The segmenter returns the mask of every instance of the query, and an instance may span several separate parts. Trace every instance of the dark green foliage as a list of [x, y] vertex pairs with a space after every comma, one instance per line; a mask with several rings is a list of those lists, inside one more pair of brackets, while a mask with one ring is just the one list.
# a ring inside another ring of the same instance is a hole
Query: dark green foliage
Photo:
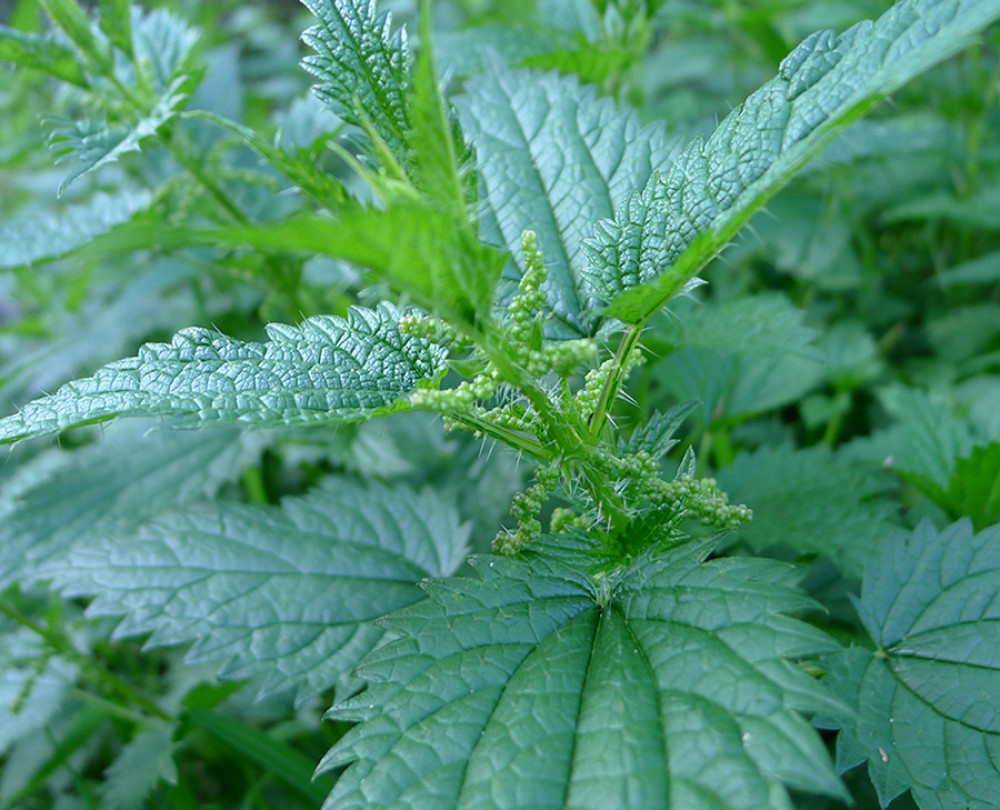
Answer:
[[997, 102], [999, 0], [666, 3], [643, 0], [314, 0], [297, 5], [169, 0], [148, 11], [123, 0], [17, 0], [1, 25], [0, 121], [0, 410], [0, 591], [0, 809], [257, 808], [668, 808], [678, 810], [993, 808], [1000, 793], [1000, 650], [1000, 331]]

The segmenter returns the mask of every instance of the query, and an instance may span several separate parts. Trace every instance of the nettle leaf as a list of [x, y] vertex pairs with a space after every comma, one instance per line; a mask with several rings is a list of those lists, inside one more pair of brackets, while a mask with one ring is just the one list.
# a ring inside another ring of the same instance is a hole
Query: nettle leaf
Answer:
[[836, 456], [823, 445], [798, 450], [785, 444], [741, 454], [731, 467], [720, 470], [717, 475], [720, 487], [735, 502], [746, 504], [754, 510], [754, 520], [735, 531], [734, 538], [745, 542], [758, 551], [783, 546], [801, 554], [819, 554], [832, 558], [846, 575], [860, 577], [866, 563], [880, 555], [883, 539], [890, 528], [891, 504], [875, 497], [887, 488], [886, 482], [869, 469]]
[[952, 518], [969, 517], [978, 531], [1000, 520], [1000, 443], [994, 442], [988, 445], [975, 447], [969, 456], [957, 460], [954, 472], [939, 504]]
[[222, 503], [193, 507], [160, 518], [133, 531], [99, 537], [89, 544], [76, 544], [64, 565], [45, 571], [68, 596], [97, 596], [88, 611], [92, 615], [126, 616], [115, 632], [116, 637], [150, 633], [147, 648], [196, 641], [186, 659], [191, 663], [221, 662], [223, 678], [257, 678], [262, 694], [294, 688], [301, 700], [334, 686], [357, 688], [350, 674], [355, 664], [379, 642], [385, 632], [374, 620], [420, 599], [419, 580], [452, 574], [463, 560], [468, 534], [453, 505], [431, 492], [330, 478], [305, 496], [286, 499], [280, 508]]
[[665, 172], [654, 174], [647, 185], [617, 208], [615, 216], [598, 224], [587, 246], [591, 277], [602, 279], [598, 287], [610, 315], [630, 323], [643, 323], [677, 293], [724, 246], [748, 219], [850, 122], [863, 114], [878, 100], [964, 47], [975, 33], [1000, 16], [1000, 7], [990, 0], [959, 0], [947, 4], [925, 0], [901, 0], [876, 21], [862, 21], [839, 35], [827, 29], [810, 35], [780, 63], [778, 75], [746, 99], [707, 139], [696, 139], [683, 150]]
[[[609, 99], [599, 99], [595, 88], [581, 88], [576, 79], [521, 71], [511, 71], [496, 64], [469, 83], [466, 95], [456, 101], [464, 133], [476, 150], [485, 208], [481, 221], [484, 239], [512, 251], [521, 261], [519, 247], [523, 230], [534, 229], [549, 272], [547, 285], [550, 307], [569, 337], [590, 331], [585, 321], [591, 306], [589, 287], [584, 282], [586, 262], [581, 243], [595, 220], [610, 216], [635, 187], [644, 185], [652, 173], [663, 169], [674, 156], [677, 144], [667, 138], [661, 125], [641, 127], [636, 112], [619, 110]], [[524, 266], [509, 274], [507, 295], [512, 295]]]
[[43, 71], [61, 80], [86, 88], [90, 85], [86, 72], [73, 50], [49, 36], [21, 32], [0, 24], [0, 60], [10, 61], [19, 66]]
[[971, 453], [975, 440], [966, 420], [955, 416], [953, 403], [945, 393], [898, 387], [878, 391], [879, 402], [895, 421], [890, 427], [876, 431], [869, 437], [852, 442], [849, 451], [852, 456], [871, 459], [894, 471], [940, 504], [946, 500], [945, 493], [959, 457], [965, 457]]
[[821, 353], [811, 345], [817, 333], [803, 324], [804, 312], [795, 308], [783, 295], [766, 294], [722, 302], [678, 302], [671, 317], [663, 319], [650, 334], [665, 355], [649, 372], [656, 390], [665, 392], [671, 401], [697, 399], [702, 403], [701, 416], [707, 422], [717, 418], [737, 419], [795, 402], [822, 380], [825, 370]]
[[126, 153], [139, 150], [142, 141], [157, 134], [163, 126], [176, 116], [188, 97], [188, 93], [184, 90], [188, 78], [182, 76], [174, 80], [161, 97], [145, 116], [132, 124], [111, 126], [106, 123], [84, 120], [75, 122], [63, 121], [51, 134], [49, 142], [50, 148], [57, 157], [56, 163], [60, 164], [72, 161], [78, 164], [61, 184], [59, 188], [60, 195], [77, 179], [104, 166], [117, 161]]
[[230, 424], [277, 426], [355, 421], [409, 407], [406, 399], [423, 381], [436, 378], [443, 370], [445, 349], [398, 330], [400, 311], [385, 303], [374, 309], [351, 308], [346, 319], [334, 316], [316, 316], [295, 327], [273, 323], [267, 327], [268, 342], [243, 342], [199, 327], [180, 331], [169, 344], [155, 343], [143, 345], [137, 357], [107, 364], [92, 377], [68, 383], [49, 396], [28, 403], [19, 413], [0, 420], [0, 444], [121, 416], [165, 416], [180, 424], [201, 426]]
[[[169, 93], [172, 84], [183, 78], [185, 73], [190, 73], [189, 63], [193, 49], [199, 38], [199, 32], [182, 19], [165, 9], [143, 10], [133, 6], [131, 17], [132, 43], [135, 60], [140, 70], [144, 72], [155, 90], [162, 93]], [[118, 0], [111, 0], [114, 5]]]
[[77, 665], [57, 656], [51, 656], [37, 635], [24, 628], [14, 628], [5, 621], [0, 627], [0, 755], [4, 755], [13, 744], [44, 727], [59, 710], [75, 684], [78, 670]]
[[154, 719], [148, 723], [123, 749], [104, 773], [105, 780], [99, 790], [103, 807], [109, 810], [139, 810], [145, 806], [145, 800], [161, 780], [174, 784], [178, 782], [178, 772], [172, 757], [175, 747], [172, 739], [175, 729], [172, 724]]
[[875, 653], [858, 647], [838, 654], [828, 683], [857, 709], [857, 719], [845, 725], [838, 738], [838, 765], [844, 770], [867, 760], [868, 770], [883, 807], [908, 788], [921, 809], [966, 808], [989, 810], [1000, 793], [1000, 723], [996, 709], [1000, 696], [1000, 525], [974, 535], [971, 523], [965, 519], [940, 532], [926, 521], [910, 534], [896, 534], [887, 543], [881, 559], [868, 565], [857, 610], [876, 647]]
[[151, 198], [149, 192], [125, 190], [112, 195], [98, 193], [84, 203], [68, 207], [58, 213], [24, 217], [0, 225], [0, 243], [5, 247], [0, 256], [0, 269], [9, 269], [61, 256], [130, 220], [139, 212], [149, 208]]
[[[29, 483], [20, 485], [0, 521], [0, 545], [5, 550], [0, 560], [0, 591], [15, 581], [45, 576], [46, 565], [62, 559], [73, 544], [90, 542], [114, 529], [133, 528], [164, 512], [213, 495], [221, 486], [237, 477], [246, 465], [255, 462], [261, 444], [242, 438], [237, 430], [219, 430], [203, 433], [163, 431], [149, 432], [148, 424], [112, 425], [105, 440], [72, 452], [54, 452], [39, 463], [29, 464]], [[32, 475], [30, 467], [42, 467]]]
[[375, 0], [303, 0], [304, 4], [317, 19], [319, 24], [303, 32], [302, 40], [317, 53], [302, 61], [303, 68], [320, 79], [313, 91], [333, 112], [346, 121], [363, 127], [370, 123], [397, 156], [405, 156], [409, 125], [406, 100], [409, 70], [412, 59], [404, 29], [391, 33], [391, 16], [387, 13], [377, 16]]
[[820, 685], [789, 659], [813, 656], [836, 646], [825, 634], [783, 614], [814, 605], [793, 586], [794, 570], [774, 561], [727, 558], [703, 562], [715, 543], [693, 542], [642, 560], [601, 584], [552, 558], [473, 558], [480, 579], [453, 579], [426, 584], [429, 598], [385, 620], [397, 637], [372, 653], [358, 668], [369, 689], [331, 709], [332, 718], [360, 722], [324, 757], [320, 771], [352, 763], [339, 779], [324, 807], [550, 808], [791, 808], [784, 785], [841, 797], [845, 795], [816, 733], [798, 713], [838, 709]]

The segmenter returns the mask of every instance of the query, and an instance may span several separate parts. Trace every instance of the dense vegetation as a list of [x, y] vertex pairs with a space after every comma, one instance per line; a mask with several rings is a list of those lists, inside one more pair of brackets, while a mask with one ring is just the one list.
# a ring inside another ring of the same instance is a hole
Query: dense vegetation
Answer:
[[306, 0], [299, 4], [17, 0], [0, 31], [0, 443], [8, 445], [0, 469], [0, 808], [721, 808], [997, 808], [1000, 794], [1000, 136], [1000, 0], [685, 2], [681, 0]]

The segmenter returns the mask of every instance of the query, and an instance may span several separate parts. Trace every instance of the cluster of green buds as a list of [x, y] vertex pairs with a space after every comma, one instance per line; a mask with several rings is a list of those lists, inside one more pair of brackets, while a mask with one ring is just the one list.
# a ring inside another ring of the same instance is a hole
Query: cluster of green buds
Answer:
[[543, 506], [549, 499], [559, 484], [559, 474], [558, 465], [554, 463], [537, 469], [534, 483], [525, 490], [517, 493], [512, 500], [510, 514], [517, 522], [517, 527], [512, 530], [504, 529], [497, 534], [493, 542], [493, 550], [498, 553], [511, 556], [529, 545], [541, 536], [542, 525], [538, 517]]
[[[469, 430], [479, 437], [494, 436], [543, 460], [531, 485], [513, 497], [510, 512], [516, 526], [498, 532], [492, 548], [502, 554], [516, 554], [542, 535], [542, 507], [560, 491], [577, 509], [555, 509], [548, 526], [553, 535], [602, 526], [625, 532], [632, 519], [650, 508], [670, 512], [667, 521], [674, 526], [688, 518], [723, 528], [734, 528], [752, 516], [747, 506], [731, 505], [712, 479], [696, 479], [688, 467], [671, 482], [661, 479], [658, 460], [648, 452], [616, 453], [601, 439], [601, 430], [623, 381], [644, 358], [636, 340], [627, 344], [628, 351], [593, 368], [598, 348], [592, 339], [562, 341], [545, 339], [545, 325], [550, 313], [544, 286], [548, 275], [535, 232], [525, 231], [522, 236], [523, 272], [517, 294], [510, 300], [500, 336], [502, 353], [487, 354], [486, 348], [473, 346], [451, 327], [432, 317], [404, 316], [400, 321], [401, 332], [446, 345], [453, 357], [458, 350], [466, 353], [460, 367], [477, 369], [475, 375], [450, 389], [424, 388], [410, 395], [413, 406], [442, 413], [447, 428]], [[578, 390], [574, 391], [567, 379], [580, 367], [591, 366]], [[601, 423], [595, 427], [594, 417], [600, 411]]]

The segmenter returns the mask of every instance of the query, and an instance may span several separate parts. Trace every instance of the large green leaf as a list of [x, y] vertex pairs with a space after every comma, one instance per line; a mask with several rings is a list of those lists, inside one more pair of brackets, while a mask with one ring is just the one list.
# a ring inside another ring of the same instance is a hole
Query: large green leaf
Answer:
[[295, 327], [275, 324], [269, 325], [267, 343], [243, 342], [200, 328], [183, 329], [169, 344], [146, 344], [136, 357], [104, 366], [93, 377], [66, 384], [54, 394], [27, 404], [19, 413], [0, 420], [0, 444], [125, 415], [169, 416], [179, 423], [198, 425], [238, 424], [270, 426], [357, 421], [373, 415], [407, 407], [406, 398], [424, 380], [435, 378], [443, 369], [444, 349], [398, 331], [399, 311], [386, 303], [374, 309], [351, 308], [346, 319], [334, 316], [316, 316]]
[[[632, 190], [645, 184], [652, 173], [664, 169], [676, 150], [676, 144], [666, 138], [662, 126], [641, 127], [636, 112], [619, 110], [611, 100], [598, 98], [595, 88], [581, 88], [575, 79], [507, 69], [496, 65], [469, 83], [466, 95], [457, 100], [463, 130], [475, 148], [486, 210], [482, 218], [483, 238], [508, 249], [519, 258], [522, 231], [534, 229], [549, 272], [547, 290], [551, 309], [572, 335], [587, 332], [585, 321], [591, 303], [582, 279], [586, 263], [581, 244], [596, 220], [611, 216]], [[512, 292], [523, 266], [511, 277], [508, 293]]]
[[780, 63], [777, 76], [747, 98], [708, 138], [692, 141], [663, 174], [655, 174], [646, 186], [619, 206], [613, 219], [600, 222], [586, 248], [590, 262], [588, 274], [614, 317], [641, 324], [679, 291], [726, 244], [751, 215], [848, 124], [888, 94], [966, 45], [974, 34], [1000, 16], [1000, 5], [994, 0], [957, 0], [953, 2], [901, 0], [875, 22], [863, 21], [839, 35], [827, 29], [810, 35]]
[[213, 495], [221, 485], [238, 477], [244, 466], [253, 462], [260, 450], [233, 430], [218, 430], [205, 433], [162, 431], [148, 432], [148, 424], [114, 425], [104, 441], [73, 452], [55, 451], [25, 468], [27, 483], [11, 482], [19, 490], [9, 503], [1, 502], [3, 518], [0, 522], [0, 590], [17, 580], [31, 579], [49, 562], [62, 558], [74, 544], [89, 542], [115, 529], [133, 528], [163, 512]]
[[384, 630], [374, 622], [384, 614], [417, 601], [422, 596], [416, 584], [426, 577], [448, 576], [462, 563], [468, 532], [459, 522], [455, 507], [428, 490], [419, 494], [405, 487], [367, 486], [333, 477], [307, 495], [285, 500], [281, 508], [220, 503], [189, 508], [163, 517], [130, 531], [75, 544], [66, 561], [45, 571], [66, 594], [96, 596], [88, 611], [95, 615], [124, 615], [115, 636], [152, 633], [147, 647], [195, 642], [187, 658], [191, 662], [221, 662], [223, 677], [259, 679], [262, 693], [294, 688], [303, 699], [335, 685], [352, 685], [351, 668], [381, 640]]
[[891, 525], [887, 520], [892, 508], [888, 502], [874, 497], [886, 487], [885, 482], [863, 466], [837, 457], [827, 448], [821, 446], [799, 449], [787, 444], [739, 455], [732, 467], [718, 471], [719, 486], [735, 502], [746, 504], [754, 510], [754, 519], [735, 531], [735, 537], [746, 542], [758, 551], [781, 545], [801, 554], [820, 554], [832, 558], [845, 574], [860, 577], [866, 563], [879, 555], [883, 538]]
[[857, 707], [857, 720], [844, 726], [838, 739], [838, 763], [844, 770], [865, 761], [883, 807], [908, 788], [922, 810], [954, 809], [991, 810], [1000, 794], [1000, 644], [1000, 525], [974, 535], [970, 521], [963, 520], [940, 532], [926, 521], [910, 534], [898, 534], [890, 539], [880, 560], [867, 566], [858, 612], [876, 647], [875, 652], [858, 648], [843, 652], [833, 662], [833, 674], [828, 680], [835, 690]]
[[360, 722], [326, 755], [320, 771], [351, 763], [324, 805], [330, 808], [602, 808], [791, 808], [784, 785], [843, 797], [819, 737], [799, 714], [839, 706], [794, 660], [837, 647], [825, 634], [783, 614], [814, 604], [792, 586], [794, 570], [774, 561], [727, 558], [703, 562], [715, 544], [704, 540], [644, 558], [629, 568], [595, 580], [556, 560], [537, 556], [524, 560], [490, 557], [474, 559], [480, 579], [453, 579], [426, 584], [430, 597], [386, 620], [398, 638], [377, 649], [358, 667], [369, 689], [330, 710], [333, 718]]
[[303, 67], [319, 79], [314, 91], [335, 113], [346, 121], [361, 126], [370, 123], [398, 157], [405, 155], [409, 124], [407, 111], [406, 94], [411, 56], [404, 30], [391, 33], [391, 17], [388, 13], [377, 15], [375, 0], [302, 0], [319, 23], [303, 33], [303, 41], [317, 53], [302, 60]]

